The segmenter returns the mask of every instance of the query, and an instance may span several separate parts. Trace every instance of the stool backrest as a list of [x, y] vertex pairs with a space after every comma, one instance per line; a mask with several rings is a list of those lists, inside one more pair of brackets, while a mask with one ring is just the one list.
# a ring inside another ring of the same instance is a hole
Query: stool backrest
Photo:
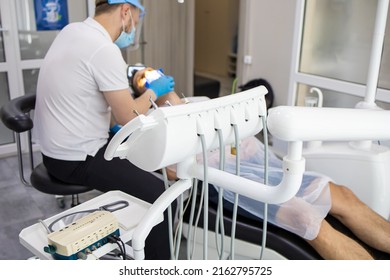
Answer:
[[20, 138], [20, 134], [27, 131], [28, 137], [28, 148], [29, 159], [31, 170], [33, 170], [34, 166], [33, 156], [32, 151], [31, 130], [33, 127], [33, 121], [30, 116], [30, 112], [35, 108], [36, 94], [28, 95], [21, 96], [11, 100], [0, 108], [0, 117], [5, 126], [11, 130], [15, 132], [18, 159], [20, 180], [23, 184], [27, 186], [32, 186], [26, 179], [24, 175], [24, 169], [22, 155], [22, 147]]
[[31, 130], [33, 127], [33, 122], [29, 114], [29, 112], [35, 108], [35, 104], [36, 96], [35, 94], [31, 95], [27, 95], [15, 98], [11, 100], [3, 106], [0, 110], [0, 115], [1, 119], [5, 126], [15, 132], [19, 133]]

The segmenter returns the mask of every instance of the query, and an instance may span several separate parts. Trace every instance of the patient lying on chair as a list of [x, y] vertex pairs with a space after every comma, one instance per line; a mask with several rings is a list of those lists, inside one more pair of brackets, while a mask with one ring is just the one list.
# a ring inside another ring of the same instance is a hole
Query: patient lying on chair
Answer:
[[[390, 254], [390, 223], [374, 212], [363, 203], [346, 187], [336, 185], [326, 176], [312, 172], [305, 172], [301, 187], [295, 197], [281, 205], [268, 205], [269, 222], [296, 234], [303, 238], [325, 259], [372, 259], [371, 255], [357, 242], [334, 229], [325, 219], [328, 213], [335, 217], [351, 230], [359, 239], [371, 247]], [[245, 178], [264, 183], [264, 146], [256, 137], [250, 137], [240, 142], [240, 156], [241, 160], [240, 175]], [[282, 167], [282, 161], [270, 152], [268, 173], [269, 185], [275, 186], [279, 184], [283, 176]], [[263, 218], [263, 212], [264, 204], [248, 197], [240, 196], [238, 206], [256, 217]], [[230, 153], [230, 147], [226, 147], [225, 156], [225, 172], [236, 173], [236, 157]], [[208, 158], [209, 166], [219, 168], [219, 150], [209, 152]], [[224, 199], [234, 204], [234, 193], [224, 190]], [[201, 162], [201, 156], [197, 159]]]

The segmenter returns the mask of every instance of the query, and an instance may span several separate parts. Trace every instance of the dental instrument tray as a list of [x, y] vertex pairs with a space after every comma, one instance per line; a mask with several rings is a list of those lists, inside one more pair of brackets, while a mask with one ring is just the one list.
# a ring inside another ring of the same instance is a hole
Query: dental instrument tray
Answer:
[[[77, 252], [83, 252], [79, 256], [90, 260], [102, 258], [113, 250], [118, 249], [118, 245], [115, 243], [106, 242], [109, 237], [115, 234], [125, 243], [130, 241], [137, 226], [143, 218], [151, 206], [151, 204], [120, 191], [111, 191], [97, 196], [83, 203], [23, 229], [19, 235], [20, 243], [38, 258], [52, 260], [65, 256], [65, 259], [76, 259], [69, 252], [71, 252], [77, 256]], [[58, 226], [53, 229], [54, 233], [48, 233], [48, 227], [54, 222], [60, 220], [64, 217], [77, 213], [84, 212], [101, 208], [73, 222], [76, 224], [69, 224], [67, 228], [62, 227], [62, 232]], [[105, 205], [113, 205], [119, 201], [125, 201], [129, 205], [112, 212], [105, 211], [101, 207]], [[70, 249], [67, 254], [63, 253], [62, 246], [76, 245], [77, 239], [83, 243], [78, 247], [76, 246]], [[54, 256], [51, 246], [55, 245], [58, 256]], [[95, 236], [96, 231], [103, 228], [106, 231]], [[163, 214], [156, 223], [160, 223], [163, 219]], [[131, 248], [128, 248], [127, 253], [132, 254]], [[81, 229], [76, 227], [81, 225]], [[48, 247], [45, 251], [44, 247]]]
[[48, 234], [48, 244], [50, 245], [44, 247], [44, 251], [53, 254], [54, 258], [62, 260], [69, 260], [84, 259], [93, 251], [108, 243], [110, 237], [119, 237], [119, 228], [118, 221], [112, 213], [107, 211], [96, 211], [89, 214], [72, 223], [72, 224], [52, 233]]

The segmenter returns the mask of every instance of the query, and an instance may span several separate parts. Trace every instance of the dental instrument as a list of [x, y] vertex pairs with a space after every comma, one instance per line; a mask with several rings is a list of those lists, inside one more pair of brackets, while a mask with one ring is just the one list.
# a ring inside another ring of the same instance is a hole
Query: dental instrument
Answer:
[[159, 107], [157, 105], [153, 100], [151, 96], [149, 99], [149, 101], [151, 104], [153, 108], [153, 109], [157, 109]]

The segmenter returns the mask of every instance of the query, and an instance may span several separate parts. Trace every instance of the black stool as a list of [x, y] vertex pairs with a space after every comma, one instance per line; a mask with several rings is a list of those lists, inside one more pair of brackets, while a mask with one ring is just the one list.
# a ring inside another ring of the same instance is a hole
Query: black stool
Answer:
[[[14, 131], [16, 140], [20, 179], [24, 185], [31, 186], [44, 193], [56, 195], [58, 203], [61, 208], [65, 207], [64, 195], [72, 195], [71, 207], [80, 204], [78, 194], [84, 193], [93, 189], [92, 187], [64, 183], [50, 175], [42, 162], [34, 168], [31, 135], [31, 130], [33, 127], [33, 121], [30, 116], [30, 113], [35, 107], [36, 94], [32, 95], [26, 95], [11, 100], [0, 109], [0, 117], [5, 126], [11, 130]], [[20, 136], [22, 132], [27, 132], [28, 136], [28, 151], [31, 170], [30, 180], [31, 184], [25, 179]]]

